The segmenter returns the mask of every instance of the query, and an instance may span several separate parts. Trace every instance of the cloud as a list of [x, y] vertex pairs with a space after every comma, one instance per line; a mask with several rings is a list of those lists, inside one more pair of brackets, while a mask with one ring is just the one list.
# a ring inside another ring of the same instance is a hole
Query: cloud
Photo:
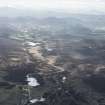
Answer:
[[104, 12], [105, 10], [105, 1], [103, 0], [0, 0], [0, 6], [9, 6], [19, 8], [24, 8], [37, 9], [41, 10], [45, 9], [52, 10], [63, 10], [67, 12]]

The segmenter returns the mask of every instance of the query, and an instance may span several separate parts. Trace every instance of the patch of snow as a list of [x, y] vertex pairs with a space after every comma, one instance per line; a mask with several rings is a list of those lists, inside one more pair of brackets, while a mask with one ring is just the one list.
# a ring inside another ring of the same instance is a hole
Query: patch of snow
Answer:
[[45, 49], [48, 51], [52, 51], [54, 49], [48, 48]]
[[33, 77], [29, 77], [27, 74], [27, 77], [28, 85], [31, 86], [35, 87], [40, 85], [37, 80], [37, 79]]
[[65, 76], [63, 77], [62, 78], [62, 82], [65, 82], [67, 78]]
[[28, 42], [26, 43], [31, 46], [36, 46], [40, 44], [40, 43]]
[[42, 102], [46, 101], [45, 100], [45, 98], [42, 98], [38, 99], [34, 99], [30, 100], [31, 103]]
[[30, 100], [31, 103], [35, 103], [39, 101], [38, 99], [34, 99]]
[[46, 101], [44, 100], [46, 99], [42, 97], [40, 100], [40, 102]]

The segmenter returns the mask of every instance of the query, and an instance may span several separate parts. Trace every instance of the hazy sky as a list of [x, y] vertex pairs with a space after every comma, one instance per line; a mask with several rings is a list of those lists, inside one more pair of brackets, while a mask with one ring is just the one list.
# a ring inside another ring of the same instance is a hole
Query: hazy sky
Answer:
[[105, 0], [0, 0], [0, 5], [1, 7], [6, 6], [14, 7], [19, 8], [26, 8], [42, 10], [46, 9], [49, 10], [62, 10], [68, 12], [95, 12], [93, 13], [98, 12], [102, 12], [102, 14], [105, 10]]

